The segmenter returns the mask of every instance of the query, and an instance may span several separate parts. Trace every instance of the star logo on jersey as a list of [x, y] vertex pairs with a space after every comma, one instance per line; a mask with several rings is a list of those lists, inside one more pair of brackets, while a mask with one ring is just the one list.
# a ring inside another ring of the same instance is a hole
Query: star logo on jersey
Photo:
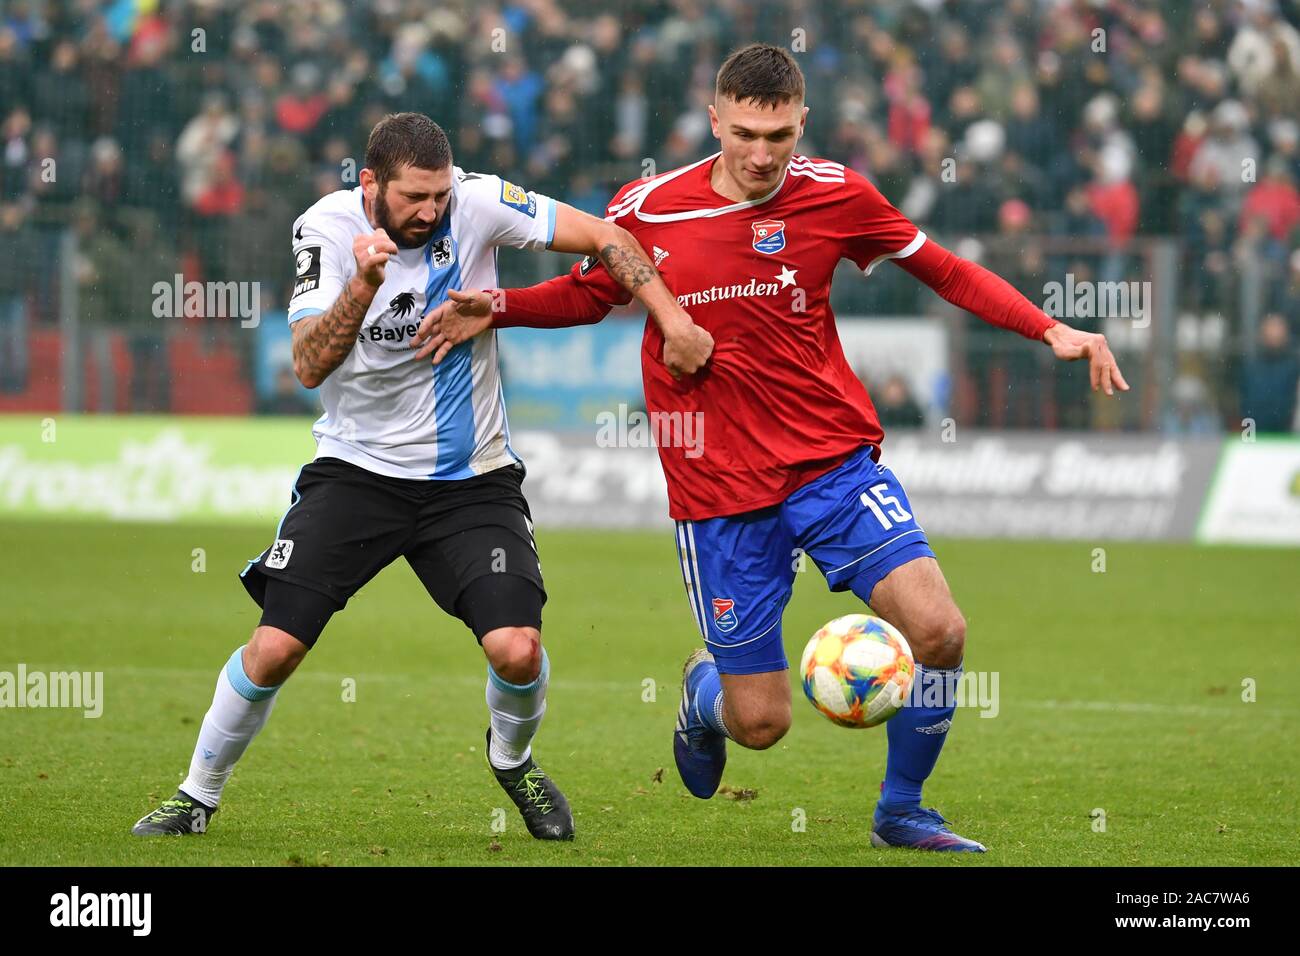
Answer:
[[389, 306], [393, 313], [394, 317], [399, 319], [403, 318], [415, 308], [415, 294], [414, 290], [408, 290], [393, 297], [390, 301]]
[[727, 633], [733, 631], [738, 625], [738, 619], [734, 609], [735, 604], [734, 600], [722, 598], [712, 598], [714, 624], [720, 632]]
[[798, 270], [783, 265], [782, 269], [774, 278], [781, 282], [781, 287], [784, 288], [796, 285], [796, 281], [795, 277]]
[[755, 250], [765, 254], [774, 254], [783, 250], [786, 246], [784, 221], [768, 219], [755, 222], [751, 224], [753, 232], [752, 246]]

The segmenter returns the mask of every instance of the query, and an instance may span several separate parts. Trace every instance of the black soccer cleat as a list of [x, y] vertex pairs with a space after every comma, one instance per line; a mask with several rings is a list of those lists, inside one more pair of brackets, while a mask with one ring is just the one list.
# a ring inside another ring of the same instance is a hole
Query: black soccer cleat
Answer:
[[545, 840], [574, 840], [574, 821], [567, 799], [547, 774], [530, 758], [518, 767], [501, 771], [490, 764], [491, 731], [489, 727], [487, 734], [489, 765], [496, 779], [518, 808], [528, 830], [534, 838]]
[[186, 835], [204, 833], [217, 808], [207, 806], [179, 790], [173, 798], [163, 801], [160, 807], [140, 819], [133, 827], [132, 834], [139, 836]]

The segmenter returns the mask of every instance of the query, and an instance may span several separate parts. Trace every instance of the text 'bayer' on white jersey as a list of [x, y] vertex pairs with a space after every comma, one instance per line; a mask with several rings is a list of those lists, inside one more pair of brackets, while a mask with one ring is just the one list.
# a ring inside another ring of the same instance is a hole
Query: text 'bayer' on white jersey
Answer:
[[[453, 348], [437, 367], [427, 358], [417, 360], [410, 344], [424, 315], [447, 298], [447, 290], [497, 288], [496, 247], [543, 249], [554, 239], [555, 201], [493, 176], [467, 173], [453, 166], [452, 198], [429, 242], [419, 248], [403, 249], [385, 265], [385, 277], [360, 327], [357, 341], [345, 361], [324, 380], [319, 389], [324, 412], [313, 428], [318, 458], [336, 457], [382, 475], [406, 478], [463, 479], [520, 461], [510, 445], [498, 363], [496, 333], [493, 329]], [[330, 193], [311, 206], [294, 224], [295, 283], [289, 306], [289, 323], [329, 310], [357, 269], [352, 244], [357, 236], [375, 231], [365, 214], [361, 187]]]

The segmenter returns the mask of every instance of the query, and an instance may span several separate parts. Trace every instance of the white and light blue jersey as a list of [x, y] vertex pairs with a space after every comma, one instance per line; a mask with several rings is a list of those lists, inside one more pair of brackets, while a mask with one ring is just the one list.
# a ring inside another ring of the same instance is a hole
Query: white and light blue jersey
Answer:
[[[452, 196], [441, 223], [426, 245], [402, 250], [385, 265], [385, 280], [376, 293], [349, 356], [322, 383], [319, 390], [324, 413], [313, 427], [318, 457], [339, 458], [381, 475], [405, 478], [463, 479], [520, 461], [510, 446], [494, 329], [453, 348], [438, 366], [417, 358], [410, 344], [424, 315], [446, 299], [448, 289], [480, 289], [497, 287], [496, 247], [544, 249], [554, 237], [556, 202], [491, 175], [468, 174], [453, 166]], [[363, 207], [362, 188], [336, 191], [320, 199], [294, 223], [295, 284], [289, 307], [289, 323], [328, 310], [357, 270], [352, 245], [356, 235], [373, 233]]]

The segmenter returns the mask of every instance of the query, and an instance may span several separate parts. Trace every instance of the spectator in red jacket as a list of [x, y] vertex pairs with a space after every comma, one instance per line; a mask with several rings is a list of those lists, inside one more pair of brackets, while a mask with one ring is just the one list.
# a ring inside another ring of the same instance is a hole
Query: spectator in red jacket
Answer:
[[1285, 243], [1300, 222], [1300, 195], [1293, 182], [1286, 160], [1280, 156], [1273, 156], [1268, 163], [1264, 179], [1251, 189], [1243, 203], [1239, 225], [1242, 233], [1246, 232], [1252, 224], [1259, 223], [1270, 237], [1279, 243]]
[[910, 155], [919, 153], [930, 127], [931, 107], [922, 89], [922, 82], [920, 69], [909, 52], [901, 51], [895, 56], [894, 64], [883, 80], [883, 89], [889, 101], [888, 120], [888, 134], [890, 142]]
[[318, 68], [312, 63], [300, 63], [293, 68], [291, 75], [291, 89], [277, 99], [275, 105], [276, 120], [281, 129], [288, 133], [302, 135], [312, 132], [330, 107], [330, 100]]
[[1105, 224], [1108, 238], [1115, 249], [1123, 249], [1133, 237], [1138, 223], [1139, 197], [1130, 177], [1131, 162], [1123, 150], [1117, 147], [1106, 147], [1098, 153], [1094, 171], [1094, 179], [1087, 189], [1093, 214]]

